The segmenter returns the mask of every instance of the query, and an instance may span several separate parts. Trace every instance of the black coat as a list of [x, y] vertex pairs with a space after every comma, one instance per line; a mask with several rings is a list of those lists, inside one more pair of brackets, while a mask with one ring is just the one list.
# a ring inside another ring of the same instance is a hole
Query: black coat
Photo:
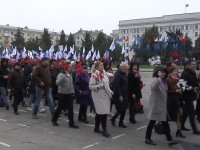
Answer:
[[129, 97], [130, 101], [132, 98], [133, 100], [132, 95], [135, 94], [136, 98], [134, 99], [138, 100], [142, 98], [141, 87], [140, 87], [142, 83], [140, 76], [138, 76], [134, 73], [133, 72], [129, 72], [128, 77], [128, 85], [129, 93]]
[[[114, 101], [115, 105], [116, 103], [116, 108], [119, 110], [123, 110], [127, 108], [128, 106], [128, 102], [129, 98], [128, 93], [128, 78], [122, 71], [118, 70], [119, 71], [116, 71], [113, 82], [114, 99]], [[123, 102], [120, 102], [119, 99], [120, 96], [124, 97], [123, 98]]]
[[4, 87], [7, 88], [7, 81], [8, 83], [7, 79], [3, 78], [3, 76], [7, 76], [9, 73], [9, 68], [6, 66], [2, 65], [0, 69], [0, 87]]
[[181, 77], [181, 79], [185, 79], [183, 80], [187, 81], [187, 85], [192, 87], [192, 89], [188, 91], [184, 91], [183, 94], [182, 98], [184, 98], [182, 99], [186, 101], [188, 100], [192, 100], [192, 101], [196, 99], [196, 93], [194, 91], [194, 87], [199, 87], [196, 73], [191, 71], [191, 70], [187, 68], [182, 72]]
[[181, 94], [176, 93], [176, 90], [172, 89], [171, 81], [169, 77], [166, 81], [167, 81], [168, 88], [167, 103], [167, 104], [168, 120], [173, 121], [177, 121], [177, 118], [178, 114], [181, 115], [181, 112], [180, 111], [182, 102], [181, 99]]

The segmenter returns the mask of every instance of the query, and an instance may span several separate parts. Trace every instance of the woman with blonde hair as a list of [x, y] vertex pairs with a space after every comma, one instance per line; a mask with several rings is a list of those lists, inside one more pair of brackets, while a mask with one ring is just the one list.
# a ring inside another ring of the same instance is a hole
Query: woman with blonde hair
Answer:
[[[110, 107], [111, 103], [110, 98], [111, 98], [113, 93], [109, 85], [109, 79], [108, 77], [112, 75], [106, 72], [105, 72], [103, 63], [101, 62], [96, 62], [95, 65], [96, 70], [95, 71], [91, 76], [89, 84], [89, 86], [92, 92], [92, 97], [94, 104], [94, 105], [96, 112], [95, 121], [95, 125], [94, 132], [99, 133], [103, 133], [101, 134], [105, 137], [110, 137], [110, 135], [107, 130], [107, 114], [111, 113], [110, 112]], [[101, 123], [103, 131], [100, 131], [99, 127]]]

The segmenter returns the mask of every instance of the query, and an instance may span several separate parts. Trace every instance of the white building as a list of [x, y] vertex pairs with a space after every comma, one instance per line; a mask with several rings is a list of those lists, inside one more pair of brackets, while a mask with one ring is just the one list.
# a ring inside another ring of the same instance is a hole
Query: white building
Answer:
[[150, 28], [154, 25], [158, 26], [159, 33], [164, 37], [166, 37], [166, 33], [165, 31], [180, 29], [184, 35], [188, 35], [192, 40], [194, 46], [195, 40], [199, 37], [200, 33], [200, 12], [195, 12], [197, 13], [189, 13], [179, 14], [169, 15], [165, 15], [161, 17], [146, 18], [140, 19], [124, 20], [120, 20], [119, 23], [119, 30], [113, 30], [113, 34], [112, 32], [113, 37], [117, 37], [117, 33], [119, 38], [129, 39], [127, 45], [132, 45], [132, 39], [135, 37], [140, 36], [144, 33], [146, 29]]
[[[15, 35], [18, 29], [18, 28], [19, 27], [9, 26], [9, 24], [5, 25], [0, 25], [0, 43], [3, 44], [7, 45], [11, 44], [14, 39], [14, 35]], [[29, 40], [31, 38], [36, 38], [36, 37], [40, 38], [43, 33], [43, 30], [29, 29], [27, 26], [23, 28], [20, 27], [21, 30], [22, 28], [22, 33], [25, 39], [25, 41]], [[59, 40], [60, 36], [60, 33], [56, 32], [49, 31], [50, 36], [51, 34], [52, 40], [52, 44], [56, 44], [57, 40]]]
[[99, 34], [100, 31], [97, 30], [93, 31], [82, 30], [82, 28], [79, 30], [77, 30], [79, 31], [73, 34], [74, 35], [75, 43], [76, 46], [79, 50], [82, 46], [82, 39], [83, 41], [86, 33], [87, 32], [89, 32], [92, 39], [93, 40], [95, 40], [96, 39], [98, 34]]

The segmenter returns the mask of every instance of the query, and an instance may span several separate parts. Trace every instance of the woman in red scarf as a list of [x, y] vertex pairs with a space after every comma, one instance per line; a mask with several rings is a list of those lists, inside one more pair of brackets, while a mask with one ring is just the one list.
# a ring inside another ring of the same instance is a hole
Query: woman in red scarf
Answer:
[[169, 72], [167, 83], [168, 83], [168, 94], [167, 105], [168, 115], [169, 113], [168, 119], [177, 123], [177, 129], [176, 136], [178, 137], [185, 138], [181, 131], [181, 96], [182, 92], [180, 88], [178, 88], [177, 84], [179, 80], [179, 78], [178, 71], [176, 67], [171, 66], [171, 67], [168, 68], [168, 72]]

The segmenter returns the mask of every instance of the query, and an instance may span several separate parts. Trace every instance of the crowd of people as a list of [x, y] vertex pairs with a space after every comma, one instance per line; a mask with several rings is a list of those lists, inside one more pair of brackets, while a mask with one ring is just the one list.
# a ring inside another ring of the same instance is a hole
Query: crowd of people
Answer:
[[[114, 72], [109, 62], [101, 60], [94, 62], [90, 69], [88, 63], [83, 61], [55, 60], [50, 60], [47, 58], [42, 58], [39, 62], [35, 60], [31, 60], [27, 58], [16, 63], [12, 63], [9, 59], [2, 58], [0, 68], [0, 105], [4, 107], [8, 110], [10, 109], [8, 99], [13, 100], [12, 105], [14, 114], [19, 115], [18, 107], [21, 102], [22, 106], [26, 106], [24, 98], [28, 97], [27, 109], [32, 111], [32, 119], [38, 119], [38, 112], [44, 105], [48, 105], [52, 117], [51, 121], [53, 126], [59, 126], [58, 119], [62, 113], [67, 114], [69, 121], [69, 127], [76, 129], [80, 128], [74, 123], [74, 99], [80, 105], [79, 109], [78, 120], [83, 123], [89, 124], [87, 117], [87, 109], [90, 108], [90, 111], [95, 113], [95, 125], [94, 132], [101, 134], [105, 137], [110, 137], [107, 126], [108, 114], [111, 114], [114, 104], [117, 110], [110, 120], [112, 126], [116, 126], [116, 119], [120, 116], [118, 126], [121, 128], [127, 128], [124, 122], [127, 109], [129, 110], [129, 121], [133, 124], [137, 123], [135, 117], [136, 113], [143, 113], [143, 106], [141, 103], [143, 84], [139, 70], [139, 64], [135, 61], [128, 63], [122, 62]], [[168, 121], [175, 121], [177, 125], [176, 137], [186, 138], [181, 131], [190, 131], [185, 126], [185, 122], [188, 116], [194, 134], [200, 134], [200, 132], [197, 128], [195, 117], [200, 123], [200, 111], [199, 86], [200, 76], [198, 77], [195, 71], [196, 64], [195, 61], [189, 61], [185, 63], [185, 68], [181, 75], [178, 74], [178, 67], [172, 63], [165, 66], [160, 64], [154, 68], [153, 75], [153, 80], [151, 86], [151, 92], [149, 100], [148, 119], [150, 120], [146, 131], [145, 144], [157, 145], [151, 138], [152, 131], [156, 123], [159, 122], [167, 139], [169, 145], [177, 144], [172, 138]], [[190, 88], [186, 90], [182, 85], [178, 84], [180, 79], [184, 79]], [[196, 112], [194, 105], [195, 99], [197, 101]]]

